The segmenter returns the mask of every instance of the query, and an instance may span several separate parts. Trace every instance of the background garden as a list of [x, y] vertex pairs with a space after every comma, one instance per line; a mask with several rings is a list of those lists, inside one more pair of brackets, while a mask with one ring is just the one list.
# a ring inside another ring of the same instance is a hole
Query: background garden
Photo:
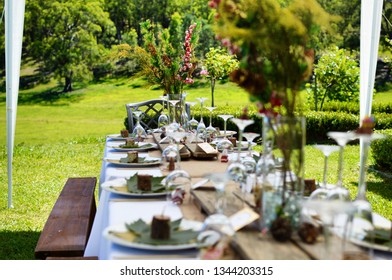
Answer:
[[[215, 39], [211, 23], [212, 15], [207, 0], [159, 1], [126, 0], [118, 1], [57, 1], [27, 0], [24, 38], [23, 61], [18, 106], [14, 156], [13, 209], [7, 209], [7, 157], [5, 132], [0, 140], [0, 259], [33, 259], [35, 246], [40, 232], [67, 178], [81, 176], [99, 176], [105, 139], [105, 135], [119, 132], [123, 128], [126, 115], [125, 104], [160, 97], [163, 92], [159, 86], [153, 85], [145, 75], [134, 50], [143, 43], [139, 24], [141, 19], [151, 19], [165, 28], [175, 21], [170, 17], [178, 10], [183, 32], [192, 20], [199, 20], [202, 24], [199, 44], [195, 50], [200, 63], [195, 72], [195, 83], [185, 88], [188, 93], [186, 101], [195, 101], [195, 97], [208, 97], [211, 102], [211, 78], [198, 75], [211, 47], [220, 48], [220, 43]], [[321, 153], [311, 145], [317, 143], [335, 144], [326, 137], [326, 133], [333, 130], [344, 131], [355, 129], [359, 123], [358, 77], [359, 23], [360, 1], [335, 1], [318, 1], [332, 13], [342, 15], [343, 21], [336, 25], [339, 36], [320, 38], [314, 42], [317, 56], [313, 77], [302, 91], [302, 110], [307, 119], [307, 145], [305, 153], [305, 177], [321, 180], [323, 159]], [[370, 161], [371, 169], [368, 175], [368, 198], [376, 212], [392, 220], [392, 196], [390, 171], [392, 163], [392, 141], [388, 138], [373, 145]], [[392, 127], [392, 97], [390, 87], [390, 33], [391, 3], [385, 2], [384, 7], [384, 16], [375, 94], [372, 111], [376, 118], [378, 131], [389, 134]], [[250, 116], [256, 120], [255, 125], [249, 129], [260, 133], [261, 125], [255, 105], [249, 101], [248, 93], [230, 81], [226, 74], [216, 80], [214, 122], [215, 126], [222, 126], [217, 114], [224, 112], [238, 116], [247, 105]], [[356, 196], [359, 166], [359, 148], [356, 142], [346, 148], [344, 167], [344, 184], [350, 191], [352, 199]], [[329, 183], [335, 183], [337, 179], [337, 153], [331, 155]], [[5, 87], [0, 94], [0, 107], [5, 110]], [[4, 113], [0, 118], [0, 130], [6, 132], [6, 121]], [[195, 106], [195, 117], [199, 120], [199, 109]], [[339, 48], [329, 48], [332, 43]], [[4, 71], [4, 60], [0, 65]]]

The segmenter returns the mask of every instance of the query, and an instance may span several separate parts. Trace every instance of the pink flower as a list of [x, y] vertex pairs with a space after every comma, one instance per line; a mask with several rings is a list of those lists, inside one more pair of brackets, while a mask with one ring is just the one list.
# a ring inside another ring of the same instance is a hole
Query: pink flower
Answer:
[[187, 84], [193, 84], [194, 82], [195, 81], [191, 78], [187, 77], [184, 82]]
[[204, 75], [207, 76], [209, 74], [207, 70], [205, 69], [204, 69], [200, 71], [200, 75]]

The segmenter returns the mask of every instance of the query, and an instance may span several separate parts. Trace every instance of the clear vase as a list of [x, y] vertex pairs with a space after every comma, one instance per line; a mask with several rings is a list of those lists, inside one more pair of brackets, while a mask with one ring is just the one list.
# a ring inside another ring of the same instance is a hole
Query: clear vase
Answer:
[[[306, 139], [306, 121], [304, 117], [288, 117], [286, 116], [272, 117], [263, 116], [263, 156], [260, 160], [267, 160], [274, 163], [274, 168], [261, 168], [259, 176], [262, 187], [261, 212], [262, 219], [261, 224], [263, 232], [270, 230], [271, 225], [276, 218], [283, 215], [290, 220], [291, 225], [294, 229], [298, 227], [300, 219], [300, 210], [304, 187], [304, 150]], [[263, 167], [263, 162], [258, 165]]]

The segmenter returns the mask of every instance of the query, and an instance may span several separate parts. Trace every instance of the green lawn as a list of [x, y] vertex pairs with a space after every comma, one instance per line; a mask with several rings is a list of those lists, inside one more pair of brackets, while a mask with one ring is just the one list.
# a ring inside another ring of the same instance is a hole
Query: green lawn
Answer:
[[[159, 98], [161, 91], [147, 87], [141, 79], [133, 81], [123, 80], [113, 82], [104, 82], [81, 87], [70, 94], [62, 95], [54, 94], [49, 101], [45, 97], [48, 91], [57, 88], [54, 83], [21, 92], [18, 106], [13, 171], [13, 209], [7, 209], [7, 160], [5, 132], [0, 140], [0, 259], [33, 259], [35, 246], [40, 232], [67, 177], [86, 176], [99, 176], [104, 145], [105, 135], [119, 132], [123, 127], [123, 121], [126, 116], [125, 103], [142, 101], [146, 99]], [[388, 180], [373, 172], [369, 172], [368, 189], [368, 197], [376, 212], [392, 220], [392, 191]], [[242, 106], [249, 105], [247, 93], [232, 84], [218, 84], [216, 88], [216, 106]], [[344, 182], [354, 199], [357, 190], [359, 154], [359, 148], [355, 145], [349, 145], [345, 151]], [[305, 169], [306, 177], [321, 180], [323, 161], [321, 153], [309, 145], [305, 152]], [[188, 101], [193, 101], [197, 97], [210, 97], [209, 86], [189, 89]], [[338, 154], [334, 153], [330, 159], [330, 183], [336, 183], [337, 160]], [[6, 131], [5, 112], [0, 116], [0, 130]], [[0, 107], [5, 111], [5, 93], [0, 93]]]

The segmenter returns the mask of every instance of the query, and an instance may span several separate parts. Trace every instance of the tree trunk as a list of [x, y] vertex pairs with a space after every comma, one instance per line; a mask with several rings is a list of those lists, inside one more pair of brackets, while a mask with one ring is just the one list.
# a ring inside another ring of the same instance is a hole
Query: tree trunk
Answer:
[[211, 81], [211, 107], [214, 107], [214, 93], [215, 83], [215, 79], [212, 78]]
[[65, 77], [65, 85], [63, 91], [64, 92], [71, 92], [73, 90], [72, 87], [72, 78], [70, 77]]

